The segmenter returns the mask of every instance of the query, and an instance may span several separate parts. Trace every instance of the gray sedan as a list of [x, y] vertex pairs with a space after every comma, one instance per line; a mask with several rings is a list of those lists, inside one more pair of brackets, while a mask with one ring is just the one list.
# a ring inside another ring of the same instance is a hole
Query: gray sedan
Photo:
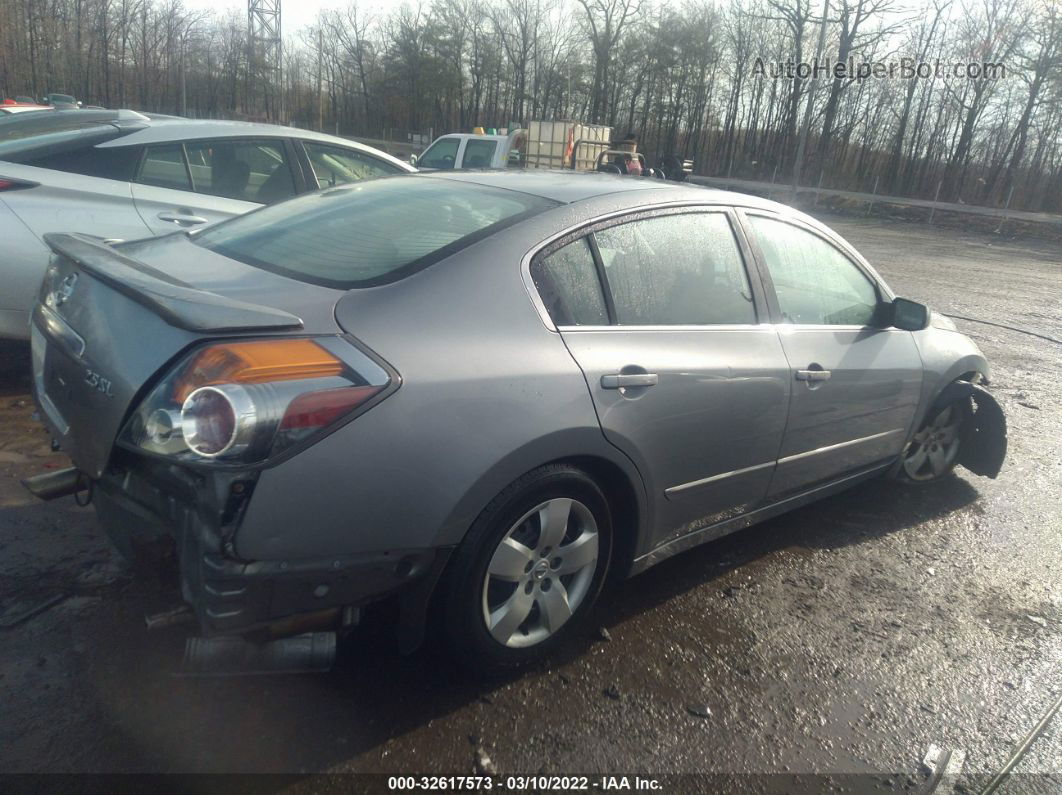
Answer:
[[65, 113], [33, 113], [0, 119], [0, 230], [5, 254], [0, 269], [5, 288], [0, 294], [0, 338], [26, 339], [29, 332], [29, 314], [50, 254], [42, 236], [52, 232], [81, 232], [112, 239], [140, 238], [219, 221], [303, 193], [371, 177], [414, 171], [410, 166], [371, 147], [329, 135], [271, 125], [144, 115], [131, 111], [89, 110]]
[[34, 389], [45, 423], [77, 468], [28, 482], [43, 497], [89, 492], [104, 528], [130, 558], [176, 549], [184, 595], [207, 635], [301, 632], [341, 627], [365, 605], [394, 597], [403, 647], [417, 646], [427, 622], [439, 628], [455, 653], [475, 669], [501, 670], [534, 661], [577, 632], [608, 580], [636, 574], [674, 554], [874, 477], [887, 476], [918, 487], [946, 477], [956, 465], [994, 478], [1006, 453], [1006, 426], [998, 405], [984, 388], [990, 368], [977, 347], [945, 318], [894, 294], [857, 251], [823, 225], [784, 206], [742, 195], [609, 175], [538, 172], [448, 173], [383, 178], [315, 193], [202, 230], [112, 246], [78, 235], [48, 236], [55, 254], [33, 317]]

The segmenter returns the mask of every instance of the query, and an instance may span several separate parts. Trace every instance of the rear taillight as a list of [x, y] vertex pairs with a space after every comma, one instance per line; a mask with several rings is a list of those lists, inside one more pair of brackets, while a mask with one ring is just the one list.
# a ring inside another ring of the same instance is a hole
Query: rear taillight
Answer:
[[16, 190], [37, 187], [39, 183], [31, 181], [0, 177], [0, 192]]
[[365, 407], [393, 384], [391, 376], [381, 365], [340, 338], [253, 340], [209, 345], [192, 352], [167, 374], [135, 411], [118, 439], [121, 445], [191, 462], [244, 464], [262, 462], [320, 434]]

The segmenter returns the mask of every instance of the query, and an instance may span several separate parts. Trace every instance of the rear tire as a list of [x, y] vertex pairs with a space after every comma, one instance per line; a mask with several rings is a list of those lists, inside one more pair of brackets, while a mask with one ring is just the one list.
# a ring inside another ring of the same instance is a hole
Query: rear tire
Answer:
[[445, 637], [456, 659], [479, 674], [495, 675], [523, 667], [542, 659], [575, 635], [595, 603], [608, 572], [613, 544], [612, 524], [606, 498], [594, 481], [583, 471], [568, 464], [547, 465], [525, 475], [501, 492], [478, 517], [452, 559], [445, 591]]
[[921, 486], [937, 482], [951, 475], [958, 462], [972, 412], [969, 398], [963, 398], [930, 412], [903, 453], [896, 477], [900, 482], [910, 485]]

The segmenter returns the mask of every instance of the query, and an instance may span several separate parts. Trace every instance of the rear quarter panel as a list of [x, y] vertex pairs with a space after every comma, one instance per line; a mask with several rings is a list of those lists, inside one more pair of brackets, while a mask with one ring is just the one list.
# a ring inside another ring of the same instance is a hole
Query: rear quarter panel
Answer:
[[0, 229], [3, 239], [3, 253], [0, 257], [0, 278], [3, 282], [3, 288], [0, 292], [0, 338], [17, 339], [27, 339], [29, 334], [29, 318], [50, 253], [45, 245], [0, 198]]
[[336, 307], [338, 323], [390, 363], [403, 377], [396, 394], [304, 452], [262, 474], [236, 539], [237, 553], [253, 560], [420, 548], [458, 543], [487, 503], [517, 477], [547, 462], [579, 455], [605, 458], [621, 469], [635, 486], [638, 503], [645, 501], [636, 469], [602, 435], [583, 375], [556, 332], [548, 329], [535, 309], [520, 275], [521, 259], [545, 234], [533, 220], [483, 241], [396, 284], [350, 292]]
[[79, 232], [102, 237], [127, 239], [144, 237], [152, 233], [133, 207], [129, 183], [4, 162], [0, 162], [0, 176], [37, 182], [39, 187], [5, 192], [0, 202], [0, 225], [4, 238], [4, 255], [0, 262], [0, 277], [5, 282], [0, 294], [0, 336], [8, 336], [8, 325], [13, 323], [20, 339], [28, 336], [28, 322], [41, 280], [48, 264], [50, 252], [41, 240], [44, 234], [56, 232], [68, 233]]

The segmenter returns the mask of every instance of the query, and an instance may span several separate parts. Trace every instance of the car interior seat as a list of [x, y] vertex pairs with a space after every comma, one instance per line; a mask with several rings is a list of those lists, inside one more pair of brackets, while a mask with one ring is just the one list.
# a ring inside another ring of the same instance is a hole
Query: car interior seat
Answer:
[[262, 183], [256, 192], [255, 201], [264, 204], [270, 204], [290, 197], [295, 194], [290, 171], [285, 163], [278, 163], [267, 178]]
[[231, 156], [217, 158], [212, 166], [212, 193], [234, 199], [247, 200], [245, 195], [250, 176], [250, 164]]

